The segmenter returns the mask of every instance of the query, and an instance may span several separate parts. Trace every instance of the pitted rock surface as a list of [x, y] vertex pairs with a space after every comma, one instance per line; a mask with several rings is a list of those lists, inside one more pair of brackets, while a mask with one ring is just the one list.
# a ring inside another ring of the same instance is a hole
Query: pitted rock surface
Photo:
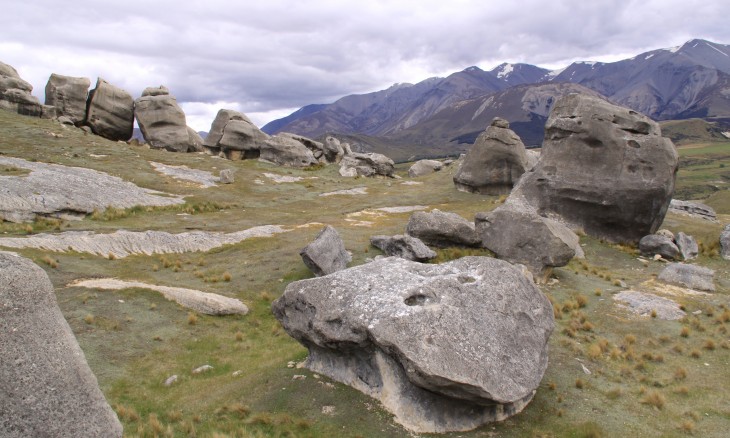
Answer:
[[547, 367], [547, 343], [554, 326], [552, 306], [546, 298], [520, 270], [506, 262], [484, 257], [467, 257], [439, 265], [428, 265], [390, 257], [318, 278], [293, 282], [272, 306], [274, 314], [288, 333], [308, 348], [311, 353], [306, 365], [312, 370], [348, 384], [380, 400], [405, 427], [417, 432], [440, 432], [472, 429], [487, 422], [503, 419], [520, 411], [531, 399]]
[[0, 436], [7, 438], [46, 437], [122, 437], [122, 427], [116, 415], [105, 399], [79, 345], [58, 306], [53, 286], [45, 272], [29, 260], [7, 252], [0, 252], [0, 332], [3, 338], [0, 347]]

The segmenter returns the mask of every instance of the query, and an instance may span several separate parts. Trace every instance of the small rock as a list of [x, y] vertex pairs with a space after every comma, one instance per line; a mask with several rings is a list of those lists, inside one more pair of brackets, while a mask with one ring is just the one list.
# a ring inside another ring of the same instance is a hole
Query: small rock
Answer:
[[660, 229], [654, 234], [661, 236], [667, 237], [669, 239], [673, 241], [675, 239], [675, 235], [670, 230], [664, 229]]
[[335, 414], [335, 406], [328, 405], [322, 407], [322, 414], [331, 416]]
[[241, 370], [236, 370], [238, 371], [234, 371], [232, 374], [233, 377], [237, 377], [243, 374], [243, 371]]
[[677, 260], [681, 258], [681, 253], [679, 249], [669, 237], [654, 234], [653, 234], [642, 237], [639, 243], [639, 249], [642, 255], [649, 256], [659, 255], [664, 258], [670, 260]]
[[440, 171], [444, 165], [440, 161], [432, 160], [419, 160], [410, 167], [408, 173], [409, 177], [413, 178], [429, 174], [435, 172]]
[[406, 235], [399, 235], [391, 236], [377, 235], [370, 238], [371, 244], [381, 250], [388, 256], [394, 256], [403, 258], [409, 260], [424, 262], [434, 258], [438, 255], [429, 248], [418, 238]]
[[221, 184], [230, 184], [234, 182], [235, 181], [234, 174], [233, 170], [229, 169], [225, 169], [220, 171], [219, 176], [219, 180]]
[[294, 368], [296, 364], [296, 362], [294, 361], [289, 361], [287, 364], [287, 368]]
[[306, 375], [294, 375], [292, 378], [292, 380], [304, 380], [306, 379]]
[[176, 382], [177, 382], [178, 378], [178, 376], [176, 375], [172, 375], [165, 380], [164, 385], [169, 387], [170, 386]]
[[335, 229], [328, 225], [316, 236], [314, 241], [301, 250], [300, 254], [306, 266], [317, 276], [327, 275], [346, 268], [351, 259], [350, 254], [345, 250], [344, 243]]
[[213, 367], [209, 365], [206, 364], [192, 370], [192, 374], [199, 374], [213, 369]]
[[698, 245], [696, 241], [693, 237], [682, 232], [679, 232], [675, 238], [675, 242], [680, 251], [682, 255], [684, 260], [689, 260], [697, 258], [699, 251]]

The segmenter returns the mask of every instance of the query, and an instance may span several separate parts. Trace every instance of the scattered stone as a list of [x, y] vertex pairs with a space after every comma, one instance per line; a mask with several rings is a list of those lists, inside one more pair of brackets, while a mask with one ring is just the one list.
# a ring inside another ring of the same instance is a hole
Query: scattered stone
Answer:
[[93, 133], [113, 141], [127, 141], [132, 137], [134, 120], [134, 100], [129, 93], [108, 83], [103, 78], [98, 78], [95, 89], [90, 90], [87, 107], [86, 125], [90, 127]]
[[525, 147], [518, 135], [509, 129], [509, 124], [506, 120], [496, 117], [491, 124], [476, 140], [468, 152], [462, 164], [453, 179], [455, 185], [458, 190], [468, 192], [494, 195], [508, 193], [528, 168], [528, 160]]
[[276, 183], [289, 183], [301, 181], [305, 178], [292, 176], [282, 175], [271, 173], [264, 173], [263, 175], [271, 180]]
[[370, 237], [370, 243], [384, 252], [388, 256], [394, 256], [418, 262], [425, 262], [438, 256], [437, 254], [429, 248], [418, 238], [407, 235], [397, 235], [393, 236], [378, 235]]
[[475, 218], [476, 232], [480, 239], [482, 246], [493, 252], [501, 259], [525, 265], [534, 276], [538, 283], [544, 283], [550, 275], [553, 268], [566, 265], [576, 254], [576, 249], [580, 248], [578, 236], [564, 225], [552, 219], [540, 216], [534, 209], [514, 193], [506, 202], [491, 212], [477, 214]]
[[408, 171], [409, 176], [413, 178], [425, 175], [439, 171], [444, 167], [443, 163], [439, 161], [433, 160], [419, 160], [410, 167]]
[[522, 194], [541, 216], [552, 215], [572, 228], [581, 228], [589, 235], [615, 242], [636, 242], [644, 236], [655, 232], [663, 221], [673, 193], [678, 163], [677, 151], [670, 140], [661, 136], [659, 125], [647, 117], [626, 108], [617, 106], [599, 98], [581, 94], [568, 94], [555, 103], [547, 122], [540, 160], [534, 169], [523, 176], [519, 184]]
[[657, 279], [664, 282], [702, 291], [715, 292], [714, 277], [714, 271], [708, 268], [699, 266], [681, 263], [671, 263], [664, 268], [657, 277]]
[[174, 152], [190, 152], [202, 150], [202, 140], [194, 130], [192, 136], [189, 132], [184, 112], [174, 97], [165, 86], [147, 88], [143, 91], [142, 96], [134, 102], [134, 115], [146, 142], [154, 149], [164, 149]]
[[625, 305], [620, 305], [639, 315], [648, 317], [654, 314], [657, 319], [666, 320], [678, 320], [686, 316], [686, 312], [682, 311], [679, 304], [669, 299], [661, 297], [648, 293], [630, 290], [626, 290], [613, 295], [613, 299]]
[[439, 247], [459, 246], [476, 247], [482, 243], [476, 233], [474, 223], [468, 221], [456, 213], [444, 212], [434, 209], [430, 213], [419, 211], [414, 213], [409, 219], [406, 230], [408, 235], [418, 238], [426, 244]]
[[367, 177], [378, 176], [393, 177], [395, 169], [393, 160], [381, 154], [373, 153], [353, 153], [344, 156], [340, 162], [340, 168], [339, 172], [341, 176], [346, 177], [364, 176]]
[[679, 260], [681, 257], [681, 253], [679, 249], [671, 239], [665, 236], [654, 234], [643, 236], [639, 243], [639, 249], [642, 255], [649, 257], [656, 255], [659, 255], [663, 258], [670, 260]]
[[334, 415], [336, 410], [335, 406], [328, 405], [322, 407], [322, 414], [326, 415], [330, 415], [330, 416]]
[[32, 96], [32, 85], [21, 78], [17, 72], [12, 66], [0, 62], [0, 109], [7, 110], [23, 115], [36, 117], [40, 117], [42, 113], [42, 108], [40, 103], [36, 97]]
[[212, 293], [208, 293], [191, 289], [156, 285], [135, 281], [128, 281], [111, 278], [82, 280], [70, 284], [69, 286], [101, 289], [108, 290], [120, 290], [132, 288], [138, 288], [147, 289], [159, 292], [167, 299], [176, 302], [182, 306], [200, 313], [211, 315], [247, 314], [249, 309], [239, 300]]
[[676, 237], [675, 240], [676, 245], [680, 251], [682, 256], [684, 260], [689, 260], [697, 258], [699, 251], [698, 245], [696, 241], [693, 237], [682, 232], [679, 232]]
[[293, 375], [292, 380], [304, 380], [306, 379], [306, 375]]
[[197, 169], [192, 169], [184, 165], [177, 166], [154, 162], [150, 162], [150, 165], [157, 171], [165, 175], [170, 176], [176, 179], [194, 182], [203, 188], [207, 188], [216, 186], [220, 179], [213, 176], [214, 175], [210, 172]]
[[721, 255], [725, 260], [730, 260], [730, 224], [726, 225], [721, 233], [720, 238]]
[[235, 170], [229, 169], [224, 169], [219, 172], [219, 176], [218, 181], [222, 184], [231, 184], [235, 182], [234, 171]]
[[318, 196], [325, 197], [339, 195], [363, 195], [367, 194], [367, 187], [358, 187], [351, 189], [346, 189], [323, 193]]
[[346, 268], [351, 259], [351, 255], [346, 250], [343, 242], [336, 230], [332, 227], [328, 225], [319, 232], [314, 241], [301, 250], [300, 254], [306, 266], [317, 276], [327, 275]]
[[34, 220], [38, 216], [53, 216], [68, 219], [78, 219], [97, 210], [102, 211], [108, 207], [129, 208], [136, 206], [164, 206], [184, 203], [183, 199], [140, 187], [108, 174], [90, 169], [27, 161], [23, 159], [1, 156], [0, 164], [30, 170], [30, 174], [18, 176], [4, 176], [0, 196], [0, 219], [13, 222], [25, 222]]
[[586, 375], [590, 375], [592, 374], [590, 370], [582, 363], [580, 363], [582, 370]]
[[287, 368], [294, 368], [296, 364], [296, 362], [294, 361], [289, 361], [287, 364]]
[[175, 234], [159, 231], [132, 232], [125, 230], [119, 230], [112, 233], [99, 234], [89, 231], [71, 231], [53, 234], [40, 233], [26, 237], [0, 237], [0, 246], [11, 248], [35, 248], [51, 251], [62, 252], [71, 251], [89, 253], [104, 257], [108, 257], [111, 253], [117, 259], [133, 255], [145, 255], [207, 251], [224, 245], [237, 243], [253, 237], [268, 237], [288, 231], [277, 225], [264, 225], [237, 232], [227, 233], [196, 231]]
[[[62, 116], [58, 117], [57, 121], [63, 125], [67, 125], [72, 126], [74, 125], [74, 121], [70, 118], [65, 116]], [[91, 129], [86, 126], [83, 126], [82, 129], [85, 128], [86, 128], [90, 130]]]
[[469, 430], [488, 422], [502, 420], [521, 411], [533, 397], [547, 366], [547, 342], [554, 325], [552, 306], [543, 293], [516, 268], [506, 262], [486, 257], [466, 257], [439, 265], [428, 265], [389, 256], [323, 277], [289, 283], [282, 297], [272, 303], [272, 311], [288, 333], [310, 350], [306, 365], [310, 370], [347, 384], [381, 401], [400, 423], [417, 434]]
[[69, 121], [74, 125], [81, 125], [86, 120], [86, 109], [90, 83], [89, 78], [64, 76], [53, 73], [49, 78], [45, 90], [45, 104], [55, 107], [56, 117], [63, 117]]
[[402, 185], [410, 185], [408, 186], [415, 185], [422, 185], [423, 183], [424, 182], [414, 181], [405, 181], [400, 184]]
[[46, 437], [122, 437], [122, 427], [115, 413], [105, 399], [79, 345], [58, 306], [55, 291], [45, 271], [27, 259], [7, 252], [0, 252], [0, 331], [2, 338], [0, 345], [0, 392], [2, 399], [0, 417], [0, 436], [7, 438]]
[[673, 213], [682, 214], [699, 218], [714, 222], [717, 222], [716, 212], [709, 206], [705, 204], [697, 202], [684, 201], [676, 199], [672, 199], [669, 208]]
[[165, 380], [164, 385], [165, 386], [169, 387], [170, 386], [178, 381], [178, 376], [176, 375], [172, 375]]
[[203, 365], [192, 370], [192, 374], [198, 374], [203, 373], [209, 371], [213, 369], [213, 367], [207, 364], [205, 365]]
[[237, 370], [232, 373], [232, 377], [237, 377], [242, 375], [243, 373], [243, 371], [241, 370]]

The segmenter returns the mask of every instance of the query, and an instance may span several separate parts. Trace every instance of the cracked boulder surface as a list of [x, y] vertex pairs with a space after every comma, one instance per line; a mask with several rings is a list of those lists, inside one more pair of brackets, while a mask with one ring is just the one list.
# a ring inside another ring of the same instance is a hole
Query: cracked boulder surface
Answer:
[[504, 261], [483, 257], [468, 257], [438, 265], [427, 265], [390, 256], [322, 277], [292, 282], [282, 296], [272, 304], [273, 312], [288, 333], [309, 349], [308, 368], [351, 386], [377, 399], [408, 429], [420, 433], [469, 430], [489, 422], [502, 420], [521, 411], [533, 397], [546, 369], [548, 360], [547, 342], [554, 326], [552, 306], [544, 295], [518, 268]]

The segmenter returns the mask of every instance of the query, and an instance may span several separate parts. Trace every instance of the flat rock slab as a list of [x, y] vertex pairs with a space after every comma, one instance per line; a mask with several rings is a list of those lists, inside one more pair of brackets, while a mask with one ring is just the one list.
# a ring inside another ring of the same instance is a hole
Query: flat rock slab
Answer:
[[17, 248], [34, 248], [58, 252], [72, 251], [89, 253], [104, 257], [112, 254], [117, 258], [123, 258], [131, 255], [140, 254], [144, 255], [206, 251], [228, 244], [233, 244], [254, 237], [269, 237], [276, 234], [288, 231], [277, 225], [265, 225], [231, 233], [222, 233], [195, 231], [175, 234], [159, 231], [136, 232], [121, 230], [107, 234], [98, 234], [88, 231], [72, 231], [55, 234], [39, 234], [27, 237], [0, 238], [0, 247]]
[[671, 263], [664, 268], [659, 274], [657, 280], [667, 283], [686, 287], [697, 290], [715, 292], [714, 277], [714, 270], [700, 266], [681, 263]]
[[103, 210], [108, 207], [129, 208], [136, 206], [164, 206], [184, 203], [183, 198], [139, 187], [132, 183], [99, 171], [83, 168], [27, 161], [22, 159], [9, 157], [0, 157], [0, 165], [30, 170], [29, 174], [21, 176], [0, 176], [0, 218], [13, 222], [31, 221], [38, 215], [48, 216], [89, 214], [96, 210]]
[[502, 420], [521, 411], [532, 398], [547, 366], [547, 343], [554, 326], [552, 305], [536, 286], [516, 267], [506, 262], [486, 257], [465, 257], [445, 264], [431, 265], [390, 257], [314, 279], [297, 281], [288, 285], [283, 295], [272, 304], [273, 313], [288, 333], [309, 349], [308, 368], [351, 386], [380, 400], [406, 428], [419, 433], [469, 430], [488, 422]]
[[656, 318], [664, 320], [678, 320], [686, 316], [686, 313], [680, 309], [680, 305], [672, 300], [648, 293], [630, 290], [626, 290], [613, 295], [613, 299], [618, 302], [620, 306], [626, 308], [632, 312], [642, 316], [650, 317], [654, 311]]
[[183, 288], [156, 285], [135, 281], [128, 281], [111, 278], [105, 278], [103, 279], [91, 279], [78, 281], [70, 284], [67, 286], [102, 289], [107, 290], [119, 290], [133, 288], [140, 288], [147, 289], [159, 292], [167, 299], [176, 302], [182, 306], [200, 313], [212, 315], [247, 314], [249, 309], [240, 300], [223, 296], [218, 294], [204, 292], [196, 290]]
[[210, 172], [197, 169], [192, 169], [183, 165], [177, 166], [154, 162], [150, 162], [150, 163], [156, 171], [179, 180], [194, 182], [204, 188], [215, 187], [220, 180], [220, 177], [216, 177]]
[[54, 289], [46, 273], [28, 259], [6, 252], [0, 252], [0, 330], [1, 336], [0, 351], [0, 435], [4, 438], [49, 437], [122, 437], [122, 427], [116, 415], [105, 399], [79, 345], [58, 306]]
[[323, 197], [341, 195], [367, 195], [367, 187], [356, 187], [358, 188], [339, 190], [331, 192], [323, 193], [318, 196]]

